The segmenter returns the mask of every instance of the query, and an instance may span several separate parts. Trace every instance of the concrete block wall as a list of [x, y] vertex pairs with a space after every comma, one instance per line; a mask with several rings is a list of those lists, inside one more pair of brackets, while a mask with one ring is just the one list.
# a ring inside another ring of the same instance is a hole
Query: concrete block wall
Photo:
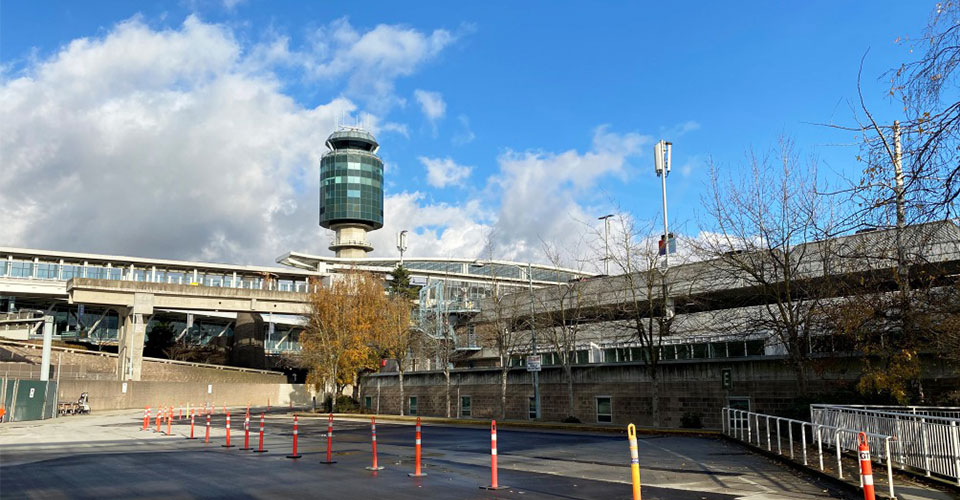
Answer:
[[123, 382], [99, 380], [61, 380], [58, 392], [59, 402], [76, 401], [82, 392], [87, 392], [93, 412], [105, 410], [155, 408], [159, 406], [179, 406], [188, 404], [192, 407], [202, 406], [206, 403], [218, 406], [265, 406], [269, 402], [272, 406], [283, 407], [293, 404], [302, 406], [311, 404], [313, 394], [310, 387], [302, 384], [284, 384], [171, 382], [146, 381], [126, 382], [126, 393]]
[[[705, 428], [720, 428], [720, 408], [728, 404], [729, 398], [749, 398], [751, 410], [771, 414], [781, 414], [796, 407], [797, 387], [793, 372], [783, 359], [756, 359], [672, 362], [663, 364], [658, 368], [660, 424], [665, 427], [680, 427], [684, 414], [697, 414]], [[613, 426], [631, 423], [642, 426], [652, 426], [652, 380], [647, 367], [638, 363], [579, 365], [573, 369], [574, 391], [574, 416], [584, 423], [597, 423], [596, 396], [611, 397]], [[471, 395], [472, 417], [485, 419], [500, 417], [499, 369], [462, 369], [451, 373], [451, 415], [458, 416], [460, 396]], [[404, 412], [408, 413], [407, 402], [410, 396], [418, 397], [418, 414], [428, 416], [445, 416], [445, 381], [441, 372], [404, 374]], [[819, 366], [809, 377], [808, 392], [812, 395], [852, 391], [860, 371], [857, 358], [839, 358]], [[541, 406], [542, 420], [559, 422], [568, 416], [566, 384], [559, 367], [545, 367], [540, 375]], [[371, 398], [371, 411], [387, 414], [399, 413], [399, 384], [395, 374], [374, 374], [364, 378], [361, 390], [361, 403], [367, 395]], [[529, 400], [533, 395], [532, 376], [523, 369], [512, 369], [508, 376], [506, 419], [527, 419]], [[958, 386], [959, 381], [955, 372], [929, 374], [939, 385]], [[724, 390], [721, 379], [723, 369], [731, 369], [733, 387]]]

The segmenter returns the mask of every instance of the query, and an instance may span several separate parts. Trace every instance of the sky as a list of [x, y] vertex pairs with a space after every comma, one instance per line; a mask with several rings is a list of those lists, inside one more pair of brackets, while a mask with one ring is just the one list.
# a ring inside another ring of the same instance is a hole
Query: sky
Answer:
[[858, 177], [857, 137], [822, 124], [854, 125], [861, 59], [863, 95], [883, 123], [897, 118], [897, 106], [889, 100], [885, 72], [912, 57], [908, 37], [920, 35], [935, 4], [921, 1], [839, 2], [472, 2], [313, 2], [238, 0], [171, 1], [2, 2], [0, 15], [0, 246], [266, 265], [290, 250], [325, 255], [333, 233], [318, 227], [318, 176], [325, 139], [339, 123], [361, 124], [375, 133], [386, 168], [385, 227], [368, 235], [378, 256], [396, 256], [395, 234], [409, 230], [407, 256], [484, 257], [545, 262], [544, 245], [563, 249], [568, 266], [576, 259], [596, 271], [600, 216], [617, 212], [643, 223], [661, 218], [660, 182], [653, 169], [653, 144], [661, 138], [673, 142], [673, 167], [667, 183], [671, 229], [692, 238], [710, 229], [700, 205], [708, 189], [708, 162], [733, 179], [747, 172], [746, 154], [775, 147], [779, 137], [789, 137], [803, 157], [816, 161], [822, 175], [837, 182]]

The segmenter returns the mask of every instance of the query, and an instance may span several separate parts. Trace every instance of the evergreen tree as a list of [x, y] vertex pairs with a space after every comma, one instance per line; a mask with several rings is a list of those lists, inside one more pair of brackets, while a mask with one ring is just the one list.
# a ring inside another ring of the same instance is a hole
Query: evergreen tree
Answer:
[[397, 296], [412, 300], [416, 300], [418, 297], [420, 286], [411, 285], [410, 280], [410, 274], [408, 270], [401, 266], [399, 266], [391, 272], [391, 277], [388, 281], [388, 290], [392, 296]]

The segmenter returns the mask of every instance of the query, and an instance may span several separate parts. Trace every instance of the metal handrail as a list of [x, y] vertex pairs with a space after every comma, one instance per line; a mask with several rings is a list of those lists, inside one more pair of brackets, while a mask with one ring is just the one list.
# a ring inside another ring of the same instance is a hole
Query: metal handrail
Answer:
[[[833, 424], [860, 427], [897, 436], [896, 451], [899, 466], [905, 470], [920, 470], [928, 477], [937, 476], [951, 479], [960, 485], [960, 418], [944, 417], [918, 413], [883, 411], [855, 406], [837, 405], [811, 405], [811, 417], [814, 422], [825, 424]], [[943, 410], [937, 408], [925, 407], [929, 411]]]
[[[744, 441], [748, 444], [763, 448], [763, 437], [760, 422], [765, 422], [766, 451], [773, 453], [773, 446], [771, 432], [771, 421], [775, 422], [777, 455], [784, 456], [782, 444], [784, 437], [781, 431], [783, 422], [787, 422], [787, 437], [790, 459], [795, 460], [794, 424], [799, 426], [803, 465], [809, 467], [807, 440], [807, 429], [809, 429], [812, 446], [816, 442], [819, 470], [825, 473], [824, 458], [824, 434], [832, 431], [834, 439], [825, 441], [828, 448], [832, 445], [835, 450], [838, 479], [844, 479], [842, 460], [844, 445], [843, 435], [848, 434], [853, 438], [849, 440], [856, 444], [856, 438], [862, 431], [764, 414], [726, 407], [721, 408], [722, 432], [727, 436]], [[896, 439], [892, 436], [870, 432], [865, 432], [874, 449], [879, 447], [874, 445], [882, 442], [884, 454], [879, 457], [881, 463], [886, 465], [889, 496], [894, 498], [893, 463], [890, 442]], [[856, 450], [848, 445], [848, 449]]]

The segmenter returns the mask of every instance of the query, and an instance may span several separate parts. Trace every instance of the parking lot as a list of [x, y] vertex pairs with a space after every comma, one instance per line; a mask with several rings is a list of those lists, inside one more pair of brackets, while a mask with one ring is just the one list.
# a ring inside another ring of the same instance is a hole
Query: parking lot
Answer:
[[[232, 414], [232, 443], [237, 447], [225, 448], [225, 417], [221, 414], [212, 416], [211, 442], [204, 445], [202, 420], [198, 418], [195, 433], [200, 439], [188, 441], [189, 420], [174, 421], [171, 437], [150, 430], [142, 432], [142, 412], [129, 411], [0, 425], [0, 492], [4, 498], [309, 498], [543, 498], [588, 499], [630, 497], [629, 455], [626, 438], [620, 435], [500, 428], [498, 437], [499, 483], [510, 487], [493, 492], [479, 488], [490, 483], [490, 431], [482, 426], [423, 425], [423, 478], [413, 478], [414, 428], [412, 424], [382, 421], [377, 424], [379, 465], [386, 467], [377, 473], [366, 470], [371, 460], [369, 420], [339, 419], [335, 420], [333, 465], [320, 464], [326, 454], [326, 418], [313, 416], [301, 417], [299, 431], [299, 461], [285, 458], [291, 451], [293, 418], [284, 411], [266, 415], [265, 447], [269, 452], [260, 454], [237, 449], [244, 444], [242, 409]], [[644, 435], [638, 440], [644, 499], [794, 499], [841, 498], [832, 488], [749, 452], [735, 444], [712, 438]], [[258, 412], [251, 420], [251, 446], [257, 447]]]

